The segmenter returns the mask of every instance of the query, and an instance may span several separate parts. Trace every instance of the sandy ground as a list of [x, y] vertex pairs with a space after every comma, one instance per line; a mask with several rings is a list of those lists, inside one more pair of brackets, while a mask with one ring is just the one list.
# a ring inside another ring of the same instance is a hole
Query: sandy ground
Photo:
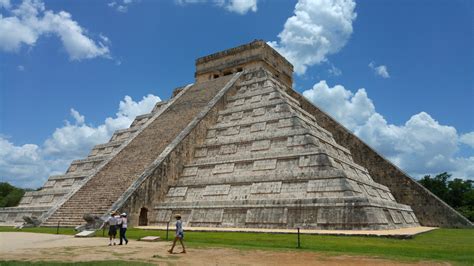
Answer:
[[[169, 254], [165, 251], [170, 247], [168, 242], [144, 242], [130, 240], [129, 245], [117, 246], [108, 246], [108, 240], [104, 238], [75, 238], [71, 236], [31, 233], [6, 232], [0, 234], [0, 260], [51, 261], [68, 261], [75, 262], [79, 261], [110, 260], [142, 261], [162, 265], [404, 265], [403, 263], [389, 260], [358, 256], [330, 256], [314, 252], [286, 251], [279, 251], [243, 250], [224, 248], [194, 249], [188, 249], [186, 254]], [[411, 265], [433, 265], [433, 262], [419, 262]], [[174, 252], [180, 252], [182, 248], [178, 247]]]

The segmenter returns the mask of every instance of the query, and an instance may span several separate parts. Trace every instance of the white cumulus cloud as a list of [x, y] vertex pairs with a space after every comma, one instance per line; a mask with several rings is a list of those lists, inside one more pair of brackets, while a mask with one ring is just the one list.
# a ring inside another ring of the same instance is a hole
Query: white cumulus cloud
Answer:
[[327, 61], [327, 56], [338, 52], [345, 46], [353, 31], [352, 23], [356, 18], [355, 8], [356, 4], [351, 0], [299, 0], [295, 7], [294, 15], [287, 19], [282, 32], [278, 36], [280, 41], [273, 41], [268, 43], [277, 50], [293, 64], [297, 74], [305, 74], [307, 67]]
[[324, 81], [320, 81], [311, 89], [304, 91], [303, 95], [316, 105], [329, 114], [376, 150], [385, 156], [397, 165], [415, 177], [419, 177], [425, 174], [435, 174], [446, 171], [453, 173], [454, 177], [474, 179], [474, 156], [463, 157], [458, 155], [460, 141], [468, 144], [474, 134], [474, 132], [460, 136], [454, 127], [441, 124], [424, 111], [412, 116], [402, 126], [389, 123], [381, 114], [377, 112], [374, 104], [363, 87], [354, 93], [340, 85], [330, 86]]
[[474, 132], [471, 132], [461, 135], [460, 140], [460, 142], [469, 146], [472, 148], [474, 148]]
[[41, 186], [49, 175], [64, 173], [68, 166], [72, 160], [86, 157], [90, 151], [92, 147], [98, 144], [108, 142], [114, 131], [128, 127], [137, 115], [149, 113], [161, 98], [150, 94], [135, 102], [131, 97], [127, 96], [120, 102], [118, 110], [115, 116], [106, 118], [103, 124], [95, 126], [86, 123], [86, 118], [74, 109], [71, 109], [70, 114], [74, 121], [66, 121], [62, 127], [56, 128], [52, 135], [47, 138], [42, 145], [32, 144], [16, 145], [4, 137], [0, 136], [0, 180], [3, 182], [9, 182], [18, 186], [34, 188]]
[[113, 1], [108, 3], [107, 5], [112, 8], [119, 12], [124, 13], [128, 12], [128, 9], [130, 5], [138, 1], [139, 0], [124, 0], [120, 1]]
[[373, 70], [375, 74], [381, 77], [386, 78], [390, 78], [390, 73], [389, 75], [388, 69], [386, 65], [379, 65], [377, 66], [374, 61], [370, 62], [368, 66]]
[[10, 0], [0, 0], [0, 8], [5, 8], [7, 9], [11, 7], [11, 5]]
[[95, 41], [86, 35], [86, 30], [73, 20], [71, 14], [65, 11], [54, 12], [50, 10], [46, 10], [44, 3], [39, 0], [24, 0], [15, 9], [10, 5], [2, 5], [7, 8], [8, 15], [0, 14], [0, 50], [8, 52], [18, 52], [22, 46], [34, 46], [36, 42], [40, 37], [52, 34], [58, 37], [62, 43], [71, 60], [79, 60], [100, 57], [110, 58], [109, 46], [101, 41]]
[[250, 11], [257, 12], [257, 8], [258, 0], [176, 0], [175, 2], [180, 5], [193, 4], [198, 4], [211, 3], [216, 6], [224, 8], [229, 11], [243, 15]]

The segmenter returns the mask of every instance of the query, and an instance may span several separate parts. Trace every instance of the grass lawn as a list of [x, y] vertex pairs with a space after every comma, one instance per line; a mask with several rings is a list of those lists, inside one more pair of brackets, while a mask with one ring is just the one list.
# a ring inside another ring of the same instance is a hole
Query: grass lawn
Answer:
[[[312, 235], [301, 235], [301, 249], [296, 249], [297, 241], [297, 236], [293, 234], [242, 233], [222, 232], [185, 232], [185, 242], [188, 246], [196, 248], [219, 247], [226, 247], [244, 249], [259, 249], [297, 250], [323, 252], [329, 255], [337, 255], [344, 254], [368, 256], [374, 256], [405, 261], [429, 260], [440, 261], [448, 261], [457, 264], [474, 265], [474, 230], [464, 229], [440, 229], [419, 235], [411, 239], [406, 240], [372, 237], [334, 236]], [[127, 232], [127, 236], [131, 239], [137, 239], [144, 236], [154, 235], [165, 239], [166, 231], [144, 230], [131, 228]], [[56, 233], [56, 228], [24, 228], [21, 232]], [[73, 229], [61, 228], [59, 234], [74, 234]], [[0, 227], [0, 232], [17, 230], [10, 227]], [[96, 236], [102, 236], [102, 231], [98, 231]], [[170, 240], [174, 233], [170, 230]]]

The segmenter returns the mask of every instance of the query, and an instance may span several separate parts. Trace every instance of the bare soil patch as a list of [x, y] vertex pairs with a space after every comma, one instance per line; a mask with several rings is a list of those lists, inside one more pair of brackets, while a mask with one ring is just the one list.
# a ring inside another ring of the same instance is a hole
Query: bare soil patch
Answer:
[[[68, 262], [110, 260], [139, 261], [161, 265], [404, 265], [408, 263], [370, 257], [356, 256], [329, 256], [325, 254], [313, 252], [295, 251], [242, 250], [226, 248], [211, 248], [187, 249], [187, 254], [169, 254], [165, 251], [171, 246], [168, 242], [143, 242], [130, 240], [129, 245], [117, 246], [108, 246], [108, 239], [102, 238], [75, 238], [71, 236], [30, 233], [6, 232], [0, 234], [0, 260], [42, 261], [61, 261]], [[410, 265], [434, 265], [434, 262], [418, 262]], [[181, 252], [178, 245], [174, 252]]]

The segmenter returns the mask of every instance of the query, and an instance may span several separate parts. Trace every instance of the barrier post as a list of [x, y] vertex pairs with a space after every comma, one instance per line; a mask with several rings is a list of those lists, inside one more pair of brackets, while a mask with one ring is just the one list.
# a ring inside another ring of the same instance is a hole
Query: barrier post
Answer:
[[301, 248], [300, 241], [300, 229], [298, 226], [297, 231], [297, 237], [298, 241], [297, 244], [297, 248]]

